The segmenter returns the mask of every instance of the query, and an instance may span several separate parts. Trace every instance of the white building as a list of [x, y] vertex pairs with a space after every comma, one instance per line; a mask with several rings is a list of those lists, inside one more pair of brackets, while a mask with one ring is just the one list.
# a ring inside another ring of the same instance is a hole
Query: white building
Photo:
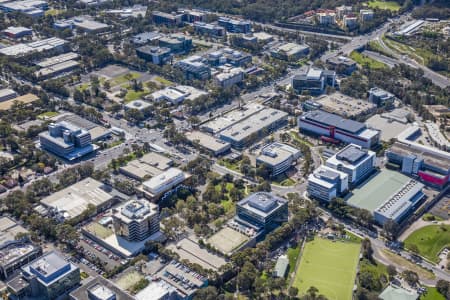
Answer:
[[322, 13], [318, 13], [317, 16], [319, 23], [319, 24], [324, 25], [335, 24], [336, 15], [335, 13], [331, 13], [326, 12]]
[[226, 88], [243, 81], [244, 79], [244, 71], [242, 68], [238, 67], [239, 68], [226, 68], [220, 73], [215, 76], [215, 83], [223, 88]]
[[166, 101], [171, 103], [175, 105], [179, 104], [185, 100], [194, 100], [202, 96], [208, 95], [208, 93], [204, 91], [195, 88], [191, 86], [180, 86], [173, 87], [167, 87], [161, 90], [155, 92], [150, 95], [151, 99], [157, 102]]
[[330, 158], [326, 162], [326, 166], [327, 166], [335, 170], [341, 171], [349, 175], [349, 182], [351, 185], [355, 185], [363, 180], [372, 173], [375, 167], [375, 158], [376, 160], [375, 152], [367, 150], [365, 150], [360, 146], [354, 144], [350, 144]]
[[374, 15], [374, 14], [373, 10], [361, 9], [360, 12], [360, 20], [363, 22], [369, 21], [373, 19]]
[[277, 142], [265, 146], [261, 151], [260, 154], [256, 159], [257, 166], [261, 164], [265, 165], [269, 168], [271, 172], [271, 176], [276, 176], [288, 170], [293, 164], [301, 155], [301, 151], [297, 149], [288, 145]]
[[171, 168], [166, 171], [146, 181], [142, 184], [142, 188], [144, 193], [147, 197], [152, 198], [156, 197], [170, 190], [187, 179], [188, 175], [181, 170], [177, 168]]
[[309, 197], [320, 200], [329, 202], [329, 201], [346, 193], [348, 189], [348, 182], [349, 176], [345, 173], [322, 165], [309, 175], [308, 179], [308, 183], [307, 190]]
[[117, 211], [113, 215], [113, 222], [115, 233], [129, 241], [141, 241], [158, 232], [160, 227], [159, 222], [159, 214], [157, 205], [146, 200], [131, 200], [118, 208]]

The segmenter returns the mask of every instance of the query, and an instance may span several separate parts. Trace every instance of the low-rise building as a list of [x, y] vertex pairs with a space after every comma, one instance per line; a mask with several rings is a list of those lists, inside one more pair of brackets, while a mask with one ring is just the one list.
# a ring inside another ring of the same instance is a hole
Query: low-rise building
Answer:
[[143, 181], [142, 188], [139, 189], [145, 196], [147, 198], [154, 200], [158, 198], [165, 193], [170, 191], [178, 185], [184, 182], [190, 175], [177, 168], [173, 167], [159, 174], [144, 182]]
[[197, 144], [204, 149], [212, 154], [212, 155], [217, 156], [227, 153], [231, 147], [230, 143], [225, 142], [215, 137], [200, 131], [192, 131], [185, 134], [186, 138], [195, 145]]
[[302, 114], [298, 119], [298, 124], [301, 131], [318, 135], [324, 138], [340, 141], [347, 143], [352, 143], [369, 149], [378, 144], [380, 137], [380, 131], [369, 128], [363, 123], [343, 118], [337, 115], [320, 110], [314, 110]]
[[49, 214], [55, 216], [59, 221], [69, 220], [78, 217], [90, 207], [96, 208], [93, 213], [97, 213], [103, 211], [112, 206], [116, 199], [111, 193], [111, 188], [96, 180], [91, 178], [86, 178], [66, 188], [52, 194], [42, 199], [40, 202], [49, 212]]
[[211, 75], [211, 71], [209, 67], [204, 63], [204, 59], [199, 56], [195, 55], [179, 61], [175, 63], [175, 67], [176, 67], [183, 71], [186, 78], [189, 79], [193, 79], [204, 80], [209, 79]]
[[154, 32], [144, 32], [133, 36], [131, 40], [132, 43], [136, 45], [143, 45], [156, 42], [163, 36], [158, 32], [152, 31]]
[[317, 69], [313, 68], [309, 68], [307, 72], [293, 76], [291, 85], [294, 90], [299, 93], [306, 91], [312, 94], [320, 94], [324, 92], [326, 86], [334, 87], [336, 80], [336, 71]]
[[274, 268], [273, 275], [274, 277], [285, 278], [288, 270], [289, 268], [289, 260], [287, 256], [288, 255], [281, 255], [277, 260]]
[[71, 29], [76, 28], [78, 31], [92, 33], [99, 33], [107, 31], [111, 27], [104, 23], [96, 21], [90, 16], [78, 16], [71, 19], [61, 20], [55, 21], [53, 28], [62, 30], [67, 29]]
[[374, 16], [374, 12], [373, 10], [365, 9], [361, 9], [360, 12], [359, 17], [360, 15], [360, 19], [362, 22], [366, 22], [372, 20]]
[[393, 105], [395, 99], [394, 95], [382, 89], [377, 87], [374, 87], [369, 90], [368, 95], [369, 93], [369, 99], [368, 97], [369, 102], [376, 104], [378, 107], [385, 106], [389, 106]]
[[169, 102], [173, 105], [177, 105], [181, 103], [185, 100], [190, 100], [192, 101], [197, 99], [202, 96], [207, 96], [208, 94], [207, 92], [197, 89], [191, 86], [178, 86], [174, 87], [170, 86], [158, 91], [152, 93], [149, 98], [157, 102], [165, 101]]
[[213, 66], [219, 66], [227, 64], [237, 67], [242, 67], [251, 63], [252, 61], [252, 57], [250, 54], [244, 53], [240, 51], [229, 48], [226, 48], [209, 53], [207, 57], [208, 63]]
[[375, 165], [376, 157], [375, 152], [368, 150], [363, 149], [362, 147], [354, 144], [348, 145], [326, 161], [326, 166], [336, 170], [341, 171], [349, 175], [349, 185], [356, 185], [366, 179], [375, 169]]
[[219, 133], [219, 137], [223, 140], [230, 143], [235, 149], [242, 149], [251, 143], [267, 135], [272, 131], [279, 128], [287, 123], [288, 114], [282, 111], [270, 108], [266, 108], [237, 123], [225, 129]]
[[172, 59], [172, 54], [170, 49], [168, 48], [155, 46], [145, 45], [147, 46], [143, 46], [136, 49], [136, 53], [138, 57], [142, 59], [158, 65], [162, 65], [168, 62]]
[[21, 38], [27, 36], [32, 36], [33, 31], [32, 30], [32, 29], [20, 26], [16, 27], [15, 26], [11, 26], [3, 30], [3, 34], [8, 37], [11, 38], [16, 39]]
[[122, 237], [128, 241], [132, 242], [136, 242], [144, 240], [153, 235], [159, 232], [160, 227], [158, 206], [155, 204], [143, 199], [139, 200], [131, 200], [117, 208], [113, 209], [116, 211], [113, 215], [113, 223], [115, 234]]
[[234, 219], [237, 222], [247, 227], [253, 228], [257, 232], [262, 230], [268, 232], [277, 227], [288, 219], [288, 201], [285, 199], [266, 192], [256, 192], [239, 201], [236, 205], [236, 215]]
[[54, 37], [50, 38], [32, 42], [25, 44], [21, 43], [6, 47], [0, 49], [0, 54], [7, 56], [18, 57], [28, 55], [32, 53], [43, 52], [63, 52], [66, 51], [67, 41], [59, 38]]
[[274, 177], [285, 172], [293, 165], [296, 160], [300, 158], [301, 154], [300, 150], [286, 144], [275, 142], [262, 148], [260, 155], [256, 159], [256, 166], [264, 165], [268, 167], [272, 176]]
[[80, 64], [75, 60], [79, 58], [79, 55], [73, 52], [69, 52], [64, 54], [59, 55], [48, 58], [41, 61], [36, 64], [40, 69], [35, 72], [35, 76], [39, 79], [45, 79], [56, 76], [61, 74], [70, 72], [79, 67]]
[[299, 45], [301, 44], [291, 43], [286, 43], [279, 46], [271, 51], [271, 56], [272, 56], [278, 59], [289, 61], [295, 61], [300, 59], [308, 55], [309, 51], [309, 46], [305, 44]]
[[125, 111], [133, 109], [137, 110], [142, 112], [151, 106], [151, 105], [152, 104], [142, 100], [135, 100], [128, 103], [124, 106], [124, 109]]
[[348, 175], [345, 173], [331, 168], [326, 166], [322, 165], [309, 175], [308, 179], [308, 183], [307, 190], [309, 197], [319, 200], [329, 202], [335, 198], [344, 195], [348, 190]]
[[226, 31], [224, 27], [218, 25], [201, 22], [195, 22], [193, 26], [194, 26], [194, 32], [200, 35], [205, 35], [213, 37], [223, 37], [226, 35]]
[[350, 14], [348, 15], [344, 15], [342, 23], [344, 27], [349, 28], [353, 28], [358, 24], [358, 20], [357, 16], [353, 15], [354, 14]]
[[235, 68], [229, 68], [225, 67], [221, 69], [223, 71], [216, 75], [215, 74], [214, 80], [216, 84], [217, 85], [223, 88], [227, 88], [232, 86], [243, 81], [244, 79], [244, 71], [241, 67]]
[[324, 25], [328, 25], [335, 24], [336, 14], [333, 12], [322, 12], [317, 14], [317, 17], [319, 24]]
[[354, 71], [357, 69], [357, 63], [353, 60], [347, 57], [343, 56], [334, 56], [330, 58], [326, 60], [326, 62], [330, 70], [333, 70], [337, 72], [335, 73], [349, 75]]
[[162, 173], [172, 167], [174, 163], [172, 159], [154, 152], [150, 152], [139, 158], [135, 160], [131, 161], [125, 166], [120, 167], [119, 171], [123, 174], [134, 179], [141, 181], [145, 180], [158, 175]]
[[219, 25], [224, 27], [228, 32], [237, 33], [250, 33], [251, 31], [251, 24], [249, 21], [233, 19], [226, 17], [219, 17], [218, 22]]
[[153, 11], [152, 14], [152, 18], [153, 22], [159, 25], [174, 26], [181, 26], [183, 23], [183, 13], [171, 13], [173, 14], [157, 11]]
[[3, 1], [0, 5], [0, 9], [5, 12], [19, 12], [34, 18], [44, 16], [44, 12], [48, 9], [48, 2], [44, 0], [19, 0], [15, 1]]
[[355, 119], [359, 119], [364, 116], [372, 114], [376, 111], [377, 106], [371, 102], [365, 101], [348, 96], [338, 92], [327, 95], [323, 95], [317, 98], [315, 102], [320, 104], [320, 109], [325, 111], [331, 113], [347, 118]]
[[[18, 224], [8, 217], [0, 217], [0, 279], [4, 280], [9, 278], [11, 276], [24, 265], [27, 264], [41, 255], [42, 251], [41, 247], [33, 244], [29, 240], [25, 235], [29, 233], [25, 228]], [[21, 233], [25, 237], [18, 238]]]
[[8, 282], [8, 291], [14, 296], [19, 297], [25, 295], [29, 297], [41, 297], [39, 299], [52, 300], [65, 295], [80, 284], [80, 269], [73, 264], [65, 260], [62, 255], [54, 251], [45, 254], [41, 257], [22, 267], [22, 275], [15, 280]]
[[80, 287], [73, 291], [69, 295], [71, 300], [135, 300], [135, 298], [129, 294], [124, 290], [112, 282], [106, 279], [102, 276], [96, 276], [85, 283]]
[[158, 42], [160, 47], [164, 48], [168, 48], [170, 49], [172, 53], [185, 53], [189, 52], [192, 47], [192, 40], [190, 37], [180, 34], [171, 34], [173, 35], [164, 36], [160, 38], [159, 38]]
[[16, 98], [18, 95], [14, 90], [10, 89], [1, 89], [0, 92], [0, 102], [2, 102], [10, 100]]
[[56, 123], [51, 123], [48, 127], [48, 132], [39, 133], [39, 140], [42, 148], [70, 161], [76, 160], [98, 149], [98, 146], [92, 144], [91, 137], [89, 132], [75, 125], [65, 121], [63, 121]]

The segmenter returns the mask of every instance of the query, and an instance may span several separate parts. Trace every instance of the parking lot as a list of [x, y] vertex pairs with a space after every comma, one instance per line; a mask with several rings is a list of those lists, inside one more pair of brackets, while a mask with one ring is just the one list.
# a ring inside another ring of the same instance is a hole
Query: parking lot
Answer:
[[[83, 247], [83, 252], [86, 259], [90, 261], [94, 261], [98, 258], [104, 265], [105, 270], [111, 270], [117, 266], [121, 264], [121, 258], [110, 251], [99, 245], [93, 241], [87, 238], [83, 237], [80, 239], [79, 246]], [[98, 272], [95, 268], [94, 270]], [[85, 263], [84, 261], [81, 262]]]

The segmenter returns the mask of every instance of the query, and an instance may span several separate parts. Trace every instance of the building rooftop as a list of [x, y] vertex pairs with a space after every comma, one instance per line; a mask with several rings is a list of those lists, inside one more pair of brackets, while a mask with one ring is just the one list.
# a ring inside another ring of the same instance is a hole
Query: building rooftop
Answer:
[[251, 211], [256, 214], [262, 216], [267, 216], [276, 209], [288, 201], [285, 199], [266, 192], [258, 192], [250, 195], [238, 202], [237, 205], [247, 209], [247, 210]]
[[446, 158], [439, 155], [435, 155], [431, 147], [429, 152], [426, 148], [420, 149], [414, 147], [410, 147], [409, 145], [397, 142], [391, 146], [389, 150], [404, 155], [414, 155], [419, 156], [424, 159], [425, 163], [436, 166], [443, 169], [450, 169], [450, 158]]
[[[96, 276], [98, 277], [91, 278], [91, 280], [81, 286], [77, 289], [70, 293], [71, 299], [78, 300], [84, 300], [91, 299], [89, 293], [96, 296], [96, 300], [134, 300], [135, 298], [119, 287], [112, 282], [106, 279], [101, 276]], [[115, 295], [115, 298], [109, 298], [113, 295]]]
[[126, 223], [130, 223], [134, 221], [140, 221], [145, 219], [152, 215], [158, 214], [158, 207], [157, 205], [146, 200], [140, 199], [142, 200], [133, 200], [129, 201], [117, 208], [117, 213], [114, 214], [114, 217], [117, 218]]
[[372, 112], [376, 109], [376, 105], [367, 101], [354, 98], [348, 96], [338, 92], [335, 93], [321, 96], [314, 101], [322, 105], [321, 109], [326, 111], [332, 113], [348, 118], [358, 117], [362, 115], [367, 114]]
[[330, 113], [320, 110], [315, 110], [308, 112], [304, 113], [300, 118], [317, 122], [322, 123], [328, 126], [333, 126], [337, 128], [354, 134], [359, 132], [366, 128], [364, 124], [359, 122], [343, 118], [335, 114]]
[[300, 150], [288, 145], [276, 142], [266, 146], [262, 148], [260, 154], [257, 158], [257, 160], [269, 165], [274, 166], [279, 164], [283, 162], [290, 157], [297, 159], [300, 155]]
[[48, 208], [51, 208], [63, 214], [66, 219], [70, 219], [80, 215], [82, 213], [87, 209], [89, 204], [100, 206], [113, 199], [113, 196], [109, 193], [110, 189], [102, 183], [92, 178], [87, 178], [80, 181], [41, 200], [41, 203]]
[[48, 67], [53, 65], [68, 61], [70, 60], [74, 60], [79, 58], [79, 56], [77, 53], [71, 52], [67, 52], [69, 53], [66, 53], [48, 58], [45, 59], [35, 64], [38, 66], [42, 68]]
[[160, 33], [156, 32], [145, 32], [136, 35], [132, 37], [132, 42], [136, 44], [143, 44], [151, 42], [158, 39], [163, 36]]
[[9, 34], [13, 34], [13, 35], [22, 33], [23, 32], [27, 32], [32, 30], [32, 29], [21, 26], [10, 26], [4, 30], [2, 31]]
[[177, 178], [181, 176], [185, 177], [186, 176], [183, 171], [177, 168], [172, 167], [164, 172], [144, 182], [143, 185], [144, 189], [153, 190], [157, 190], [161, 188], [161, 187], [169, 184], [175, 180]]
[[171, 285], [165, 281], [163, 280], [159, 280], [161, 281], [154, 281], [150, 282], [148, 286], [143, 289], [136, 294], [134, 299], [137, 300], [160, 299], [165, 299], [170, 295], [171, 295], [176, 292], [176, 288]]
[[22, 267], [22, 271], [30, 275], [36, 275], [37, 278], [43, 285], [48, 286], [52, 283], [58, 280], [65, 275], [70, 272], [78, 268], [74, 265], [64, 259], [64, 257], [54, 251], [47, 253], [35, 260], [29, 264]]
[[84, 30], [93, 31], [103, 30], [109, 28], [109, 25], [93, 20], [91, 17], [87, 16], [79, 16], [72, 19], [73, 23], [75, 26]]
[[287, 118], [288, 114], [285, 112], [271, 108], [265, 108], [244, 120], [227, 128], [220, 133], [221, 136], [237, 141], [241, 141], [253, 135], [258, 133], [267, 126], [284, 118]]
[[230, 147], [230, 144], [208, 134], [204, 133], [200, 131], [192, 131], [185, 134], [185, 135], [188, 140], [192, 142], [198, 141], [199, 145], [205, 148], [214, 152], [216, 152], [220, 151], [225, 148]]
[[16, 102], [19, 103], [21, 103], [25, 105], [32, 103], [40, 99], [39, 98], [39, 97], [33, 94], [29, 93], [28, 94], [22, 95], [12, 99], [6, 101], [0, 102], [0, 111], [8, 110], [12, 108]]
[[0, 54], [11, 56], [16, 56], [28, 54], [34, 52], [40, 52], [53, 49], [64, 45], [68, 42], [59, 38], [54, 37], [52, 38], [44, 39], [39, 41], [31, 42], [27, 44], [20, 43], [12, 46], [7, 47], [0, 49]]
[[201, 276], [198, 278], [191, 273], [193, 273], [190, 269], [178, 262], [173, 261], [156, 274], [164, 281], [168, 283], [174, 287], [177, 291], [177, 293], [181, 294], [183, 298], [190, 298], [189, 296], [193, 294], [196, 290], [206, 285], [207, 279]]
[[336, 158], [347, 162], [351, 164], [355, 164], [360, 160], [365, 157], [368, 153], [368, 151], [364, 150], [357, 146], [351, 144], [340, 151], [336, 154]]
[[298, 52], [302, 52], [309, 48], [309, 46], [304, 44], [302, 45], [294, 43], [286, 43], [279, 46], [279, 47], [275, 49], [275, 52], [284, 52], [288, 55], [294, 55], [298, 53]]
[[125, 173], [130, 174], [134, 177], [137, 177], [142, 180], [146, 177], [152, 177], [160, 174], [164, 171], [170, 168], [173, 164], [173, 160], [161, 155], [154, 152], [146, 153], [143, 157], [137, 159], [130, 162], [125, 166], [124, 166], [119, 169]]
[[151, 106], [151, 103], [141, 100], [138, 99], [130, 102], [125, 105], [126, 108], [129, 109], [143, 110]]
[[416, 300], [420, 297], [419, 296], [416, 291], [412, 290], [407, 290], [403, 288], [395, 286], [390, 285], [384, 289], [382, 293], [379, 295], [379, 299], [384, 300]]

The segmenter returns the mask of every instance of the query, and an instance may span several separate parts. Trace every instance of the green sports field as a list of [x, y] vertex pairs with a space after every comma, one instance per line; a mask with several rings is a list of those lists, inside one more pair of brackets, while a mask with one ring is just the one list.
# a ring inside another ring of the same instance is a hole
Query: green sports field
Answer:
[[360, 251], [360, 243], [350, 242], [333, 241], [317, 237], [312, 241], [308, 242], [305, 246], [293, 285], [299, 289], [299, 295], [303, 295], [312, 286], [318, 288], [319, 294], [323, 294], [330, 300], [345, 300], [352, 299], [352, 292], [355, 280], [356, 270], [358, 264]]

